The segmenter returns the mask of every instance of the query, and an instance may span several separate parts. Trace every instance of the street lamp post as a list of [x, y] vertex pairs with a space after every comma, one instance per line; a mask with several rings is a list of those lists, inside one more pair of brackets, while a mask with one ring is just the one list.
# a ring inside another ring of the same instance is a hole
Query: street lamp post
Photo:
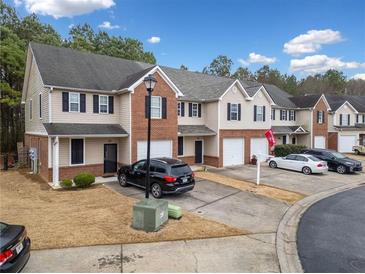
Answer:
[[147, 139], [147, 153], [146, 172], [146, 179], [145, 198], [147, 199], [149, 198], [150, 186], [150, 155], [151, 135], [151, 101], [152, 93], [157, 82], [157, 81], [151, 74], [144, 78], [144, 83], [146, 87], [148, 94], [148, 108], [147, 113], [148, 118]]

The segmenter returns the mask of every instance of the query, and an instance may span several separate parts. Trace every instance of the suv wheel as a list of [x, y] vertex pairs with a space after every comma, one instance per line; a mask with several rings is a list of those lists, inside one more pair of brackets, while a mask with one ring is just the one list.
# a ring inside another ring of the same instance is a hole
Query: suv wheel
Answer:
[[161, 198], [162, 194], [162, 191], [160, 185], [156, 183], [152, 184], [151, 188], [151, 192], [153, 197], [159, 199], [157, 198]]
[[120, 185], [120, 186], [124, 187], [128, 186], [127, 179], [125, 174], [120, 174], [118, 177], [118, 181]]
[[346, 173], [346, 167], [343, 165], [339, 165], [336, 170], [338, 170], [336, 171], [340, 174], [342, 174]]
[[277, 163], [274, 161], [270, 161], [269, 164], [270, 167], [273, 168], [277, 168]]
[[310, 168], [308, 167], [303, 167], [302, 172], [304, 173], [302, 174], [309, 175], [312, 173], [312, 172]]

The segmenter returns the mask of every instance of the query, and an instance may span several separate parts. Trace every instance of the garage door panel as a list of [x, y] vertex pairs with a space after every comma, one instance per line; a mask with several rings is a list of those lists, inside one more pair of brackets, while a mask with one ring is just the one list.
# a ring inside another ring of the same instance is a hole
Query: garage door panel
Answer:
[[251, 159], [253, 155], [264, 154], [268, 154], [268, 143], [266, 138], [251, 138], [250, 151], [250, 157]]
[[224, 138], [223, 141], [223, 166], [241, 165], [244, 164], [244, 139], [242, 138]]
[[[150, 152], [151, 158], [164, 157], [172, 157], [172, 141], [170, 140], [154, 140], [152, 141], [151, 142], [151, 150]], [[147, 157], [147, 142], [145, 141], [138, 141], [137, 144], [137, 160], [146, 159]]]
[[357, 136], [355, 135], [347, 135], [341, 136], [342, 135], [338, 136], [339, 140], [338, 147], [338, 151], [341, 152], [352, 152], [352, 148], [355, 144], [356, 146]]
[[314, 148], [325, 149], [326, 147], [326, 138], [323, 136], [315, 136], [314, 139]]

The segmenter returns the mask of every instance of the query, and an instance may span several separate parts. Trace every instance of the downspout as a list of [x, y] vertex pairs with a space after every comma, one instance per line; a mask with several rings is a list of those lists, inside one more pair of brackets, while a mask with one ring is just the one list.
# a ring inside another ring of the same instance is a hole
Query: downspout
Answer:
[[52, 123], [52, 97], [53, 87], [54, 86], [50, 87], [49, 94], [49, 98], [48, 107], [49, 109], [48, 108], [49, 114], [48, 112], [49, 118], [49, 123]]

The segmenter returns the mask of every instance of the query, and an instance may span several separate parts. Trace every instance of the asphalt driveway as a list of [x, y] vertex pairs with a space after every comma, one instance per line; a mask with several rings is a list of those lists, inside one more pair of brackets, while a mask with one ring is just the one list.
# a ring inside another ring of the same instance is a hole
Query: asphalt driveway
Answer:
[[[261, 183], [268, 185], [285, 189], [301, 193], [307, 195], [309, 195], [337, 187], [352, 183], [361, 182], [365, 182], [365, 173], [357, 173], [340, 175], [340, 174], [331, 171], [325, 174], [319, 174], [305, 175], [298, 172], [280, 169], [270, 169], [267, 164], [262, 164], [261, 175]], [[240, 166], [229, 168], [222, 168], [218, 169], [214, 168], [209, 169], [209, 171], [214, 172], [237, 179], [256, 182], [256, 166], [248, 165]]]

